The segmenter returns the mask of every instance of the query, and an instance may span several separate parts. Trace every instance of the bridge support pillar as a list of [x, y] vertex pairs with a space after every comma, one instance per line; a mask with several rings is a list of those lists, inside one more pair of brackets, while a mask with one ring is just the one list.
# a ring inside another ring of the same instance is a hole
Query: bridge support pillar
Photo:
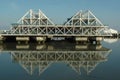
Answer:
[[103, 37], [89, 37], [89, 40], [88, 41], [93, 44], [100, 44], [100, 43], [103, 39]]
[[99, 44], [100, 44], [100, 43], [103, 39], [103, 37], [96, 37], [96, 43]]
[[78, 43], [85, 44], [86, 44], [88, 39], [86, 38], [88, 37], [75, 37], [75, 40], [78, 45]]
[[36, 37], [36, 42], [37, 40], [38, 44], [44, 43], [46, 41], [46, 37]]
[[29, 40], [29, 37], [16, 37], [16, 41], [18, 42], [19, 45], [21, 42], [25, 42], [27, 44]]

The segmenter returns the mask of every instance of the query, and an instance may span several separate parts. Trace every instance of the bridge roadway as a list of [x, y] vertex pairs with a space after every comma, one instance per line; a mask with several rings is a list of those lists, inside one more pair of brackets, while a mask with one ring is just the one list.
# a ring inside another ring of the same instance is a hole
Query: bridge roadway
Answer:
[[66, 25], [32, 25], [16, 24], [12, 24], [15, 26], [11, 27], [13, 28], [9, 30], [5, 30], [1, 31], [1, 35], [4, 36], [26, 36], [24, 35], [33, 36], [50, 36], [48, 35], [53, 36], [106, 36], [109, 34], [102, 32], [108, 28], [107, 26], [91, 26], [93, 27], [89, 26], [82, 26]]

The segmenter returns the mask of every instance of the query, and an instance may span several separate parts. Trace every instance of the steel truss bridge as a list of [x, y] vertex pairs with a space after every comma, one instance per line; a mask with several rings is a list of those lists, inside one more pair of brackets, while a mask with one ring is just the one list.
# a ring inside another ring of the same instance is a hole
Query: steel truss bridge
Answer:
[[89, 49], [88, 47], [83, 49], [83, 48], [78, 49], [77, 47], [75, 50], [67, 49], [63, 50], [58, 49], [54, 49], [55, 47], [53, 49], [43, 48], [35, 50], [27, 50], [23, 48], [24, 49], [4, 49], [0, 51], [5, 52], [9, 52], [11, 55], [11, 59], [12, 57], [13, 62], [18, 63], [31, 75], [35, 73], [34, 72], [37, 68], [39, 72], [39, 75], [43, 73], [48, 67], [52, 66], [53, 63], [57, 63], [62, 62], [68, 65], [68, 67], [70, 67], [78, 73], [80, 74], [81, 72], [81, 68], [83, 68], [87, 73], [88, 74], [93, 70], [94, 70], [96, 66], [100, 63], [107, 61], [107, 58], [110, 53], [112, 50], [105, 48], [99, 45], [95, 46], [99, 48], [90, 49], [92, 48], [90, 47]]
[[13, 23], [11, 28], [9, 29], [11, 30], [5, 30], [1, 32], [1, 36], [111, 36], [111, 34], [109, 33], [105, 33], [106, 30], [108, 30], [108, 27], [103, 25], [101, 21], [94, 15], [93, 14], [92, 12], [88, 10], [89, 11], [80, 11], [78, 12], [70, 18], [64, 23], [61, 25], [57, 25], [52, 22], [41, 10], [35, 11], [34, 11], [30, 9], [17, 23]]

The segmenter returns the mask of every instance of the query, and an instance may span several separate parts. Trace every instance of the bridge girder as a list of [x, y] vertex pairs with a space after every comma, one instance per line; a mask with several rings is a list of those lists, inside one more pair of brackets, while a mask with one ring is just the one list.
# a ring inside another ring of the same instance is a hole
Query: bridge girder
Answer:
[[71, 26], [41, 26], [31, 25], [33, 26], [29, 25], [20, 25], [12, 27], [12, 29], [5, 35], [9, 34], [18, 35], [24, 34], [25, 35], [37, 35], [35, 34], [39, 35], [48, 36], [46, 35], [59, 36], [109, 36], [112, 34], [108, 33], [105, 33], [105, 30], [108, 30], [108, 27], [102, 27], [104, 26], [100, 27], [96, 27], [86, 26], [88, 27], [80, 26], [73, 27]]

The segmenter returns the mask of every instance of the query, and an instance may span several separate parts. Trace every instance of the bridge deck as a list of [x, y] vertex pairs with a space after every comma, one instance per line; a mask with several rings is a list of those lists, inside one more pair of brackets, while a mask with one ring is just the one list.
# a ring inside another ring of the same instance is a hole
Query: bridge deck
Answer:
[[22, 26], [18, 25], [20, 26], [14, 27], [10, 30], [6, 31], [8, 30], [4, 30], [0, 32], [2, 33], [0, 35], [3, 36], [111, 36], [111, 35], [107, 33], [103, 33], [105, 32], [103, 31], [109, 27], [102, 26], [98, 27], [99, 26], [90, 27], [92, 26], [84, 26], [86, 27], [82, 26], [68, 26], [70, 27], [62, 26], [62, 24], [60, 28], [60, 26], [51, 26], [53, 27], [49, 26], [41, 26], [43, 27], [39, 26], [35, 25], [36, 26], [32, 25], [33, 26], [29, 25], [31, 26], [27, 25], [20, 25]]

